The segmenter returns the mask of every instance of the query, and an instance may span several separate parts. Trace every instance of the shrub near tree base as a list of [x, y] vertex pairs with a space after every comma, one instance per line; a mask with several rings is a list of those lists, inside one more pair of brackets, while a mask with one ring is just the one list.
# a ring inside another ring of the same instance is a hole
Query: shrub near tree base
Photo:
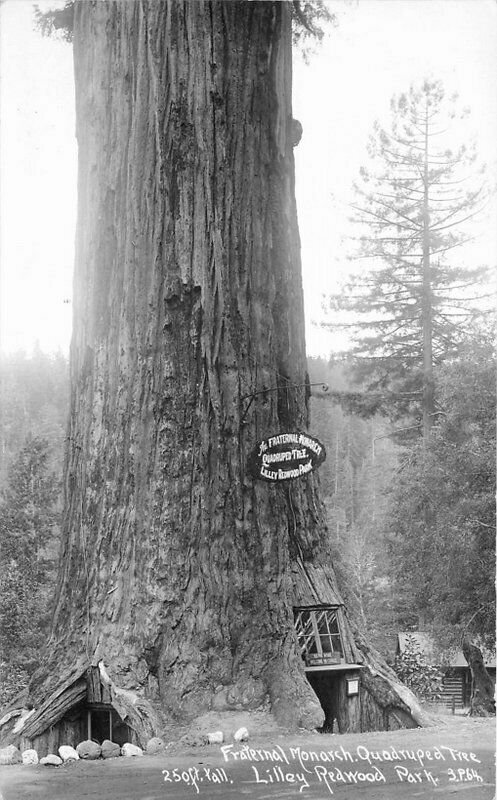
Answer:
[[395, 657], [394, 669], [400, 680], [404, 683], [417, 695], [424, 700], [432, 701], [441, 700], [442, 678], [442, 672], [438, 667], [428, 664], [424, 655], [413, 637], [407, 636], [404, 651]]

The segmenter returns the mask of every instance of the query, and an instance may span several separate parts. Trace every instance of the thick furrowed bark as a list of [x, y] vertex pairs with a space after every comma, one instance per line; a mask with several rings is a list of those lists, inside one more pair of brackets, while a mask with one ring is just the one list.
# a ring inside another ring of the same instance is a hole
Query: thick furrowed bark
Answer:
[[284, 721], [318, 723], [322, 712], [304, 676], [293, 633], [289, 532], [309, 551], [321, 535], [311, 489], [294, 491], [291, 511], [283, 488], [255, 483], [246, 473], [247, 456], [258, 438], [271, 432], [305, 427], [308, 411], [304, 389], [261, 395], [247, 412], [245, 396], [255, 390], [306, 381], [299, 251], [294, 194], [290, 119], [290, 23], [285, 3], [78, 3], [75, 18], [75, 60], [80, 178], [72, 360], [72, 403], [67, 467], [64, 564], [53, 627], [54, 654], [67, 663], [82, 648], [93, 665], [102, 659], [120, 687], [142, 691], [170, 716], [189, 717], [209, 708], [261, 707], [268, 695]]

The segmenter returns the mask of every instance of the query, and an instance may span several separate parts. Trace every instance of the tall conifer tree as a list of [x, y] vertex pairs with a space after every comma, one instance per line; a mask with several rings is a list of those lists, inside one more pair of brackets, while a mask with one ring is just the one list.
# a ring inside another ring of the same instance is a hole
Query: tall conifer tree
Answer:
[[470, 225], [484, 207], [487, 197], [484, 169], [477, 167], [475, 148], [464, 143], [453, 146], [459, 135], [455, 120], [468, 112], [457, 113], [457, 97], [447, 98], [441, 82], [425, 80], [421, 86], [393, 98], [391, 102], [392, 121], [388, 128], [376, 123], [368, 145], [371, 166], [361, 168], [357, 184], [353, 221], [359, 227], [358, 246], [354, 256], [366, 267], [352, 278], [348, 293], [334, 299], [334, 307], [358, 315], [356, 344], [353, 351], [356, 379], [364, 381], [369, 391], [377, 394], [377, 402], [368, 401], [368, 410], [373, 412], [383, 405], [396, 417], [409, 412], [421, 413], [423, 432], [428, 435], [436, 412], [433, 372], [436, 365], [457, 349], [457, 344], [475, 312], [475, 303], [486, 293], [480, 286], [485, 270], [480, 267], [462, 265], [456, 251], [471, 239]]

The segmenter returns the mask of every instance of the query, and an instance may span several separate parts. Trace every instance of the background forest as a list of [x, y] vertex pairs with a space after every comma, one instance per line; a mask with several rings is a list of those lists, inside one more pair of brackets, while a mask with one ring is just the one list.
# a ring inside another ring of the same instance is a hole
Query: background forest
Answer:
[[[428, 444], [412, 434], [411, 425], [393, 422], [377, 414], [368, 419], [344, 411], [330, 393], [319, 392], [312, 399], [312, 429], [327, 446], [327, 460], [320, 469], [333, 557], [348, 603], [354, 607], [377, 648], [392, 659], [398, 631], [430, 630], [447, 653], [460, 645], [460, 636], [466, 632], [492, 647], [494, 642], [495, 608], [493, 589], [495, 553], [495, 363], [492, 337], [482, 331], [460, 346], [460, 353], [436, 372], [440, 411]], [[341, 392], [346, 392], [345, 365], [317, 359], [310, 359], [311, 381], [322, 381]]]
[[36, 348], [31, 356], [21, 353], [3, 356], [0, 365], [2, 379], [0, 399], [0, 559], [3, 567], [0, 576], [0, 706], [25, 685], [38, 663], [40, 649], [48, 633], [60, 542], [61, 483], [64, 443], [69, 393], [67, 360], [61, 353], [50, 357]]

